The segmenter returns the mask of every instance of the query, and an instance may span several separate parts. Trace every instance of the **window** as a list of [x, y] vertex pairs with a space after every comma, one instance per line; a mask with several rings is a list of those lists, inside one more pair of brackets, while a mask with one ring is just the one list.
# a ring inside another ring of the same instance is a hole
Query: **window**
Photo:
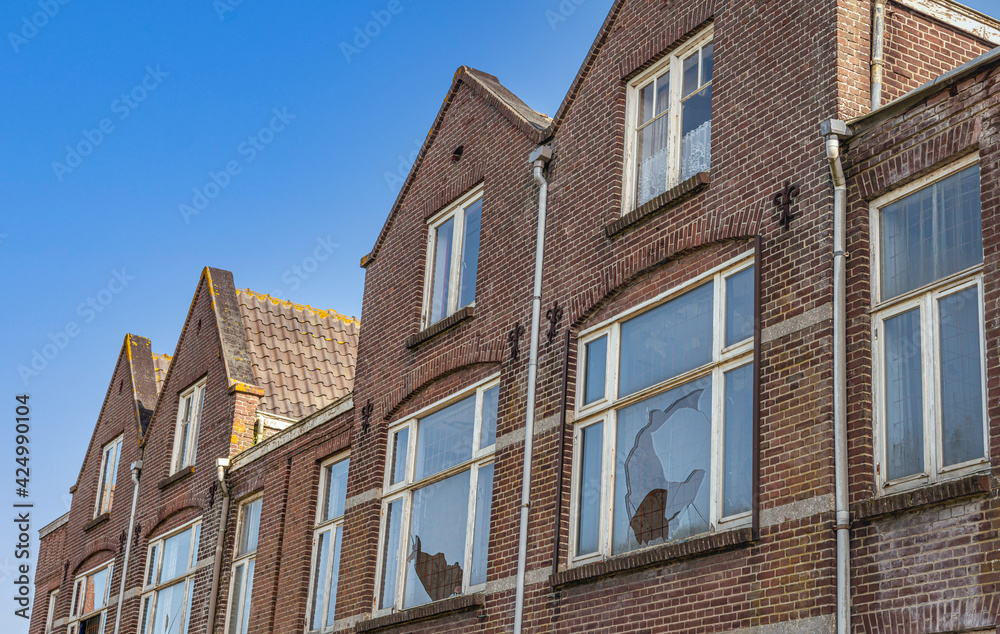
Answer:
[[482, 187], [478, 187], [443, 212], [432, 218], [429, 227], [426, 298], [425, 303], [424, 327], [430, 326], [460, 309], [473, 303], [475, 299], [482, 213]]
[[[74, 586], [73, 600], [70, 615], [69, 634], [103, 634], [105, 625], [106, 613], [110, 592], [110, 585], [114, 561], [110, 561], [77, 577]], [[50, 605], [54, 604], [51, 595]]]
[[48, 605], [46, 616], [45, 634], [50, 634], [54, 628], [55, 614], [59, 590], [57, 589], [49, 592]]
[[173, 453], [173, 473], [194, 465], [196, 457], [199, 431], [205, 396], [205, 389], [206, 381], [203, 379], [195, 385], [182, 392], [179, 399], [178, 414]]
[[466, 394], [418, 414], [413, 419], [390, 429], [383, 504], [377, 612], [412, 607], [480, 589], [486, 581], [493, 482], [493, 457], [496, 439], [499, 388], [495, 381], [480, 386]]
[[987, 437], [984, 372], [983, 249], [979, 167], [975, 155], [874, 203], [871, 210], [874, 231], [873, 338], [877, 449], [876, 474], [882, 492], [889, 493], [968, 473], [987, 466]]
[[235, 555], [232, 571], [230, 587], [230, 599], [226, 632], [230, 634], [244, 634], [248, 631], [256, 553], [261, 515], [262, 497], [242, 504], [239, 511]]
[[344, 516], [346, 501], [346, 491], [349, 466], [349, 458], [338, 458], [322, 465], [316, 523], [313, 542], [312, 575], [310, 593], [308, 631], [317, 632], [331, 628], [334, 624]]
[[713, 56], [712, 33], [710, 29], [701, 33], [678, 51], [642, 74], [629, 85], [628, 95], [629, 111], [629, 129], [627, 144], [625, 213], [630, 211], [700, 172], [709, 171], [711, 163], [711, 111]]
[[149, 546], [143, 591], [139, 634], [186, 634], [193, 594], [194, 574], [197, 561], [201, 525], [199, 521], [153, 542]]
[[725, 266], [607, 323], [584, 332], [580, 340], [582, 363], [578, 391], [578, 414], [575, 426], [570, 542], [571, 562], [576, 563], [717, 530], [726, 530], [750, 524], [752, 516], [754, 408], [753, 395], [754, 269], [752, 261], [742, 260]]
[[121, 436], [104, 447], [100, 475], [100, 480], [95, 511], [95, 517], [111, 510], [113, 501], [123, 441]]

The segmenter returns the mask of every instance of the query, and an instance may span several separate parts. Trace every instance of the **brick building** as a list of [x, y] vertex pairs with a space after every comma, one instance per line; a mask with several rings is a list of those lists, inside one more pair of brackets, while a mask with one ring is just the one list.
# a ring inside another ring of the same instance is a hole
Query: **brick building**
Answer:
[[[127, 337], [67, 515], [43, 530], [32, 631], [131, 632], [523, 631], [740, 632], [994, 632], [1000, 629], [1000, 465], [1000, 355], [1000, 246], [995, 172], [1000, 162], [1000, 23], [948, 0], [616, 1], [558, 112], [552, 117], [533, 111], [489, 74], [462, 67], [372, 250], [362, 263], [366, 270], [363, 323], [236, 289], [229, 273], [206, 268], [173, 358], [152, 355], [148, 340]], [[135, 516], [104, 465], [112, 461], [123, 484], [135, 460], [142, 460]]]

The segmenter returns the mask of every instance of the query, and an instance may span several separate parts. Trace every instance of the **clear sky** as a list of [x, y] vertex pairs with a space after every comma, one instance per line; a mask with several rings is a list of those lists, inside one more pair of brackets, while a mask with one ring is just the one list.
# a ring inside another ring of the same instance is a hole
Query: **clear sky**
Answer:
[[[370, 249], [460, 64], [491, 72], [533, 108], [554, 114], [610, 7], [612, 0], [508, 0], [497, 2], [390, 0], [266, 2], [259, 0], [182, 0], [176, 3], [62, 0], [6, 0], [0, 7], [0, 193], [0, 263], [5, 269], [0, 360], [6, 423], [0, 433], [0, 524], [0, 631], [26, 632], [26, 622], [13, 616], [16, 533], [8, 517], [14, 499], [14, 396], [29, 392], [32, 413], [30, 501], [34, 502], [32, 533], [64, 513], [126, 332], [151, 338], [155, 352], [172, 353], [203, 266], [233, 270], [237, 286], [360, 317], [363, 274], [358, 262]], [[330, 257], [310, 271], [308, 259], [318, 248]], [[987, 12], [995, 0], [973, 0], [968, 5]]]

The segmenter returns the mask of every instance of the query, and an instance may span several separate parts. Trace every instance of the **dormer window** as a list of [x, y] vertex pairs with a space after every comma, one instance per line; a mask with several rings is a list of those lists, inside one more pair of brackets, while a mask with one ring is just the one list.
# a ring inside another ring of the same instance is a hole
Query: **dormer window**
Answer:
[[173, 468], [170, 472], [174, 473], [194, 465], [196, 457], [198, 437], [205, 396], [205, 389], [206, 381], [203, 379], [180, 394], [173, 453]]
[[100, 480], [94, 517], [110, 511], [112, 507], [116, 485], [117, 475], [123, 442], [123, 437], [120, 436], [104, 447], [100, 475]]
[[464, 196], [455, 203], [432, 218], [429, 223], [428, 253], [423, 325], [425, 329], [459, 310], [474, 303], [475, 299], [480, 240], [483, 192], [481, 185]]

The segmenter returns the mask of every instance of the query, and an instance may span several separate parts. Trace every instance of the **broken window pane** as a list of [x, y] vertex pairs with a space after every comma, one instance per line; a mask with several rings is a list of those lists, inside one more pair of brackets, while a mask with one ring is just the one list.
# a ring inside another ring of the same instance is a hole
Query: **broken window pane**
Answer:
[[397, 499], [386, 506], [386, 528], [385, 541], [383, 545], [382, 590], [379, 605], [380, 609], [392, 607], [395, 601], [400, 541], [400, 534], [403, 499]]
[[601, 489], [604, 423], [600, 422], [582, 429], [580, 443], [580, 459], [577, 506], [578, 510], [577, 514], [578, 518], [576, 546], [576, 555], [580, 556], [595, 552], [599, 549]]
[[604, 336], [586, 344], [586, 363], [584, 387], [584, 405], [589, 404], [604, 398], [606, 389], [607, 347], [608, 336]]
[[940, 316], [941, 389], [941, 423], [943, 466], [949, 466], [985, 457], [983, 425], [982, 360], [978, 287], [972, 287], [945, 297], [938, 301]]
[[619, 398], [631, 394], [708, 363], [712, 361], [714, 284], [708, 283], [622, 324], [619, 383]]
[[476, 397], [475, 395], [428, 416], [421, 420], [417, 440], [416, 471], [416, 479], [419, 480], [471, 459], [475, 413]]
[[613, 553], [617, 554], [638, 548], [703, 533], [709, 530], [709, 475], [711, 471], [711, 417], [712, 383], [710, 376], [696, 380], [618, 411], [613, 537]]
[[492, 463], [479, 468], [478, 475], [474, 535], [470, 584], [475, 585], [486, 582], [489, 538], [490, 532], [491, 510], [493, 487], [494, 467]]
[[444, 599], [462, 592], [463, 572], [470, 489], [470, 471], [466, 471], [418, 490], [413, 493], [409, 538], [407, 549], [404, 594], [404, 608]]
[[753, 465], [753, 365], [750, 364], [725, 373], [723, 484], [723, 518], [750, 511], [752, 507]]
[[924, 467], [922, 377], [920, 318], [920, 309], [914, 309], [885, 320], [885, 412], [887, 477], [891, 480], [922, 472]]
[[726, 331], [725, 346], [728, 347], [743, 341], [753, 336], [754, 316], [754, 281], [755, 267], [751, 267], [726, 278]]
[[480, 445], [480, 450], [495, 444], [496, 440], [498, 416], [498, 407], [499, 385], [484, 391], [483, 399], [482, 426]]

